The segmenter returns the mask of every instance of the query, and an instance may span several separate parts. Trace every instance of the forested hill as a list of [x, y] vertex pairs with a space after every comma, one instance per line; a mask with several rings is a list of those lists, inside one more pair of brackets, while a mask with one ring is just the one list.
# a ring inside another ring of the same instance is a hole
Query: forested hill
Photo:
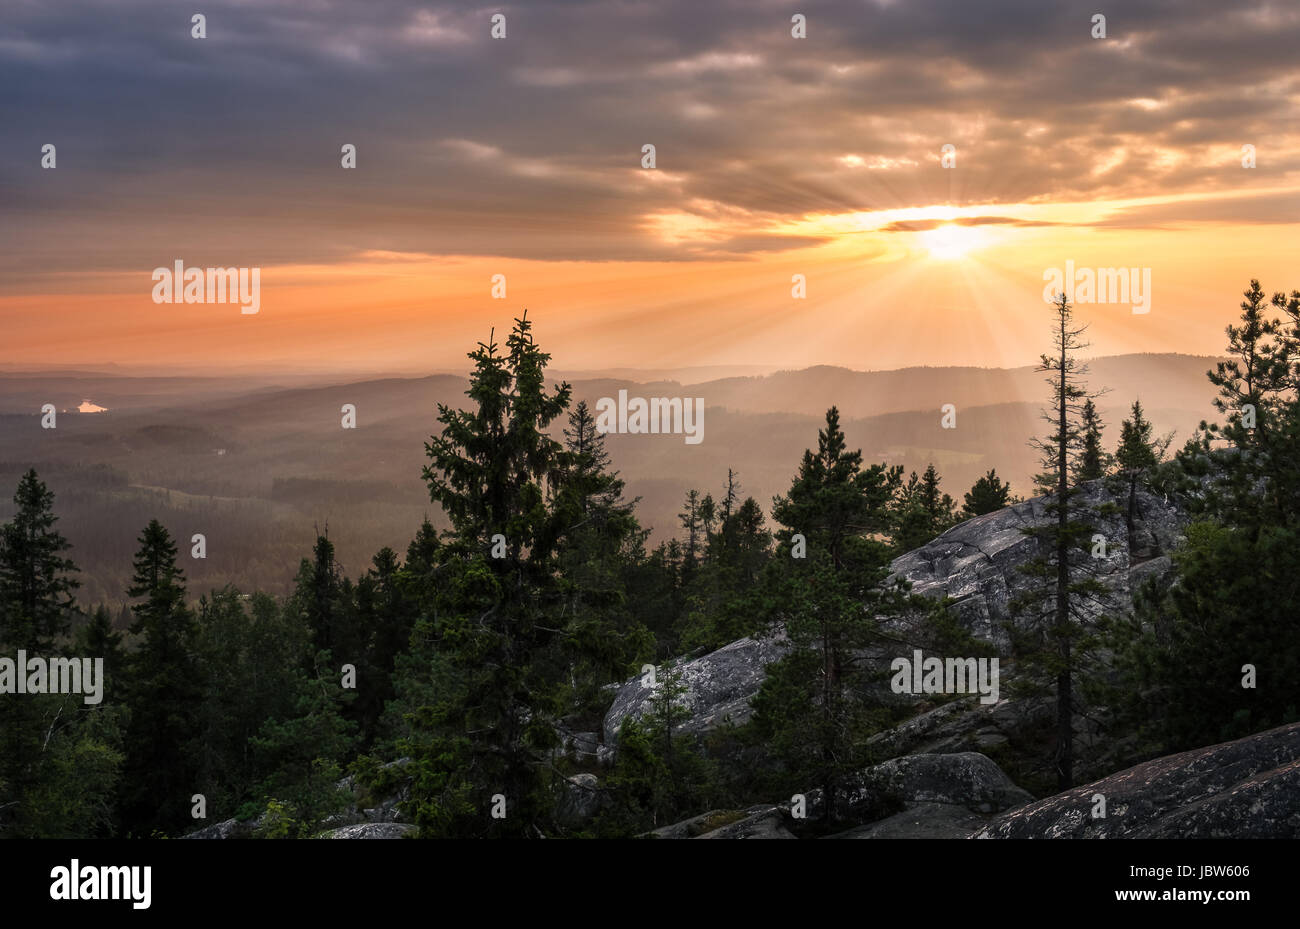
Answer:
[[[213, 540], [208, 558], [189, 572], [198, 589], [232, 582], [284, 595], [292, 578], [278, 566], [294, 563], [315, 539], [315, 528], [330, 525], [341, 565], [360, 570], [381, 546], [401, 547], [426, 514], [441, 528], [444, 524], [420, 477], [424, 443], [436, 429], [437, 403], [464, 406], [466, 381], [451, 375], [276, 387], [274, 378], [144, 378], [113, 373], [57, 372], [49, 374], [0, 373], [0, 482], [12, 487], [31, 464], [59, 496], [63, 530], [80, 552], [87, 600], [122, 604], [129, 571], [121, 553], [133, 547], [137, 529], [155, 515], [187, 535], [204, 530]], [[1042, 380], [1032, 369], [912, 368], [873, 373], [822, 367], [758, 377], [732, 377], [687, 384], [589, 377], [574, 382], [574, 397], [593, 404], [624, 389], [634, 396], [702, 397], [706, 408], [703, 442], [692, 446], [641, 435], [609, 435], [606, 446], [655, 544], [677, 533], [682, 500], [692, 487], [717, 494], [732, 467], [742, 489], [768, 511], [831, 404], [839, 406], [847, 440], [867, 456], [921, 472], [933, 462], [948, 493], [958, 496], [992, 467], [1022, 495], [1038, 466], [1027, 440], [1039, 430]], [[1112, 389], [1098, 401], [1102, 420], [1115, 428], [1138, 397], [1159, 432], [1175, 430], [1181, 442], [1212, 410], [1213, 389], [1204, 376], [1215, 359], [1181, 355], [1128, 355], [1093, 360], [1093, 380]], [[61, 415], [57, 430], [39, 430], [39, 411], [44, 403], [71, 410], [86, 398], [108, 408], [109, 413]], [[357, 430], [342, 430], [340, 410], [346, 402], [357, 408]], [[941, 408], [948, 402], [957, 406], [956, 429], [941, 429]], [[13, 512], [8, 497], [0, 497], [0, 520]]]

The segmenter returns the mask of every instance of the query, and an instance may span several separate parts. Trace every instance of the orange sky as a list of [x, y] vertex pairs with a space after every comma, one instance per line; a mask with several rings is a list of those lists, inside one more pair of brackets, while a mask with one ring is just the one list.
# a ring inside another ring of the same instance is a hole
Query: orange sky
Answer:
[[[153, 304], [149, 279], [141, 273], [71, 276], [63, 293], [0, 298], [9, 338], [5, 361], [36, 364], [276, 365], [315, 369], [419, 371], [462, 368], [465, 353], [494, 326], [500, 334], [524, 306], [555, 366], [572, 369], [757, 363], [787, 368], [829, 363], [861, 369], [925, 365], [1013, 366], [1032, 363], [1048, 342], [1048, 308], [1042, 298], [1044, 270], [1072, 260], [1077, 268], [1132, 267], [1136, 256], [1151, 270], [1151, 310], [1136, 316], [1128, 305], [1079, 305], [1094, 354], [1159, 351], [1211, 354], [1222, 350], [1224, 330], [1251, 275], [1271, 290], [1296, 288], [1293, 259], [1278, 248], [1278, 240], [1300, 241], [1297, 227], [1195, 223], [1182, 228], [1142, 231], [1063, 227], [1022, 228], [942, 226], [935, 232], [876, 234], [846, 228], [875, 218], [843, 216], [809, 221], [835, 230], [831, 243], [776, 256], [717, 262], [583, 262], [382, 254], [330, 265], [288, 265], [263, 268], [260, 312], [244, 316], [235, 305]], [[492, 275], [506, 274], [506, 299], [491, 298]], [[806, 299], [791, 297], [794, 274], [807, 278]]]
[[[162, 0], [141, 0], [125, 18], [108, 4], [74, 12], [16, 8], [0, 45], [0, 117], [7, 139], [0, 151], [0, 366], [98, 365], [414, 372], [465, 368], [465, 353], [527, 308], [557, 368], [841, 365], [866, 370], [922, 365], [1030, 365], [1050, 340], [1043, 274], [1048, 268], [1136, 268], [1151, 271], [1151, 313], [1105, 304], [1077, 306], [1096, 355], [1135, 352], [1217, 353], [1251, 277], [1270, 291], [1300, 289], [1300, 68], [1289, 64], [1300, 39], [1300, 7], [1255, 0], [1234, 4], [1134, 0], [1095, 38], [1089, 12], [1070, 4], [971, 4], [963, 0], [819, 4], [804, 39], [791, 36], [788, 14], [765, 9], [707, 10], [681, 0], [652, 5], [540, 5], [516, 10], [508, 40], [493, 41], [481, 10], [436, 2], [309, 8], [282, 0], [251, 5], [214, 0], [209, 40], [192, 40]], [[153, 303], [152, 269], [185, 266], [261, 268], [261, 311], [247, 316], [231, 305]], [[341, 165], [341, 142], [357, 145], [357, 168]], [[494, 274], [506, 274], [506, 299], [491, 298]], [[806, 276], [807, 299], [791, 298], [794, 274]], [[645, 142], [658, 149], [653, 170], [641, 164]], [[45, 145], [57, 144], [57, 167], [42, 166]], [[941, 164], [943, 145], [955, 147], [955, 167]]]

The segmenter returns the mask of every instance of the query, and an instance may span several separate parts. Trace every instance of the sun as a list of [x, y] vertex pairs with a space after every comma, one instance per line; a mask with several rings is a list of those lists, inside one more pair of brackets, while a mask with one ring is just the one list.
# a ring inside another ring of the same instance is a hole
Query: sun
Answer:
[[919, 233], [920, 242], [926, 249], [930, 258], [943, 261], [956, 260], [964, 257], [971, 251], [984, 245], [986, 241], [985, 231], [978, 227], [944, 224], [933, 229]]

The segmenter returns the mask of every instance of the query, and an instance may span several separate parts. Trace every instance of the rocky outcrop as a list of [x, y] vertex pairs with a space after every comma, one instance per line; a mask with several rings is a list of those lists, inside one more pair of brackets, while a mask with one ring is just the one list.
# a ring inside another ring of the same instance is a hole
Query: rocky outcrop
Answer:
[[[935, 598], [950, 597], [958, 620], [976, 637], [991, 643], [1004, 655], [1009, 649], [1006, 625], [1011, 619], [1011, 602], [1028, 588], [1032, 580], [1018, 569], [1037, 556], [1036, 541], [1023, 530], [1049, 524], [1054, 517], [1047, 497], [1040, 497], [958, 524], [928, 544], [899, 557], [890, 565], [893, 573], [910, 581], [913, 592]], [[1126, 521], [1127, 493], [1114, 493], [1105, 479], [1082, 484], [1073, 502], [1092, 511], [1095, 533], [1104, 539], [1104, 556], [1091, 558], [1090, 569], [1109, 590], [1114, 602], [1131, 601], [1133, 591], [1143, 578], [1168, 564], [1167, 555], [1179, 541], [1185, 517], [1174, 504], [1143, 489], [1137, 494], [1134, 529], [1130, 540]]]
[[[860, 824], [834, 838], [936, 837], [965, 838], [996, 814], [1032, 801], [1032, 797], [1014, 784], [990, 759], [977, 753], [902, 757], [869, 768], [843, 785], [837, 805], [837, 818]], [[822, 813], [821, 790], [811, 790], [804, 795], [803, 814], [797, 821], [793, 802], [752, 807], [742, 811], [715, 810], [656, 830], [648, 835], [658, 838], [765, 839], [796, 839], [795, 831], [809, 827]]]
[[986, 756], [973, 752], [954, 754], [933, 754], [906, 756], [889, 760], [867, 771], [867, 781], [899, 796], [905, 804], [937, 803], [964, 807], [977, 813], [993, 813], [1025, 805], [1033, 800], [1032, 796], [1014, 784], [1000, 768]]
[[257, 825], [255, 821], [241, 822], [236, 819], [232, 818], [214, 824], [182, 836], [183, 839], [232, 839], [251, 838]]
[[[950, 754], [911, 755], [893, 759], [864, 771], [845, 792], [843, 805], [849, 819], [857, 819], [862, 824], [833, 838], [964, 838], [996, 814], [1032, 802], [1032, 796], [1014, 784], [994, 762], [980, 753], [966, 752]], [[820, 797], [810, 795], [811, 807], [820, 811]]]
[[[1011, 603], [1030, 583], [1019, 568], [1037, 556], [1036, 541], [1023, 530], [1049, 523], [1054, 517], [1044, 496], [960, 523], [926, 545], [893, 560], [891, 571], [910, 582], [914, 593], [937, 598], [950, 597], [959, 622], [976, 637], [992, 644], [1004, 656], [1010, 650], [1006, 625], [1011, 619]], [[1074, 500], [1095, 512], [1096, 533], [1104, 537], [1104, 556], [1092, 560], [1090, 568], [1109, 590], [1111, 603], [1125, 604], [1144, 578], [1168, 569], [1168, 554], [1179, 541], [1185, 516], [1172, 501], [1139, 489], [1132, 537], [1126, 524], [1127, 490], [1100, 480], [1083, 484]], [[764, 680], [764, 666], [788, 653], [788, 645], [781, 639], [741, 639], [711, 653], [675, 664], [686, 690], [677, 700], [691, 715], [679, 726], [682, 733], [703, 734], [729, 721], [741, 725], [751, 717], [750, 701]], [[1004, 741], [1015, 712], [1034, 714], [1039, 708], [994, 708], [960, 724], [953, 709], [946, 722], [973, 726], [974, 740], [955, 739], [936, 742], [928, 751], [994, 747]], [[601, 759], [608, 760], [623, 718], [644, 715], [654, 690], [643, 675], [619, 687], [604, 721]], [[904, 744], [902, 751], [917, 750]]]
[[575, 827], [590, 823], [607, 805], [607, 794], [601, 789], [598, 777], [589, 773], [580, 773], [567, 778], [561, 786], [561, 792], [555, 807], [555, 816], [558, 824], [569, 827]]
[[[411, 782], [409, 777], [401, 778], [390, 794], [382, 797], [370, 797], [368, 791], [362, 790], [350, 774], [337, 783], [338, 788], [350, 794], [350, 802], [343, 810], [326, 818], [323, 825], [330, 827], [369, 823], [397, 823], [403, 818], [399, 810], [399, 805], [409, 799]], [[410, 762], [411, 758], [401, 758], [381, 766], [381, 770], [389, 772], [401, 772]]]
[[[1094, 782], [1022, 807], [993, 820], [972, 837], [983, 838], [1300, 838], [1300, 722], [1241, 739], [1155, 759]], [[1105, 817], [1093, 816], [1100, 807], [1097, 797], [1105, 798]]]
[[787, 653], [788, 647], [783, 637], [761, 639], [744, 638], [703, 656], [691, 660], [663, 665], [656, 670], [656, 685], [651, 686], [649, 674], [641, 675], [624, 684], [618, 691], [604, 719], [605, 746], [614, 746], [622, 719], [642, 716], [648, 709], [652, 698], [670, 670], [679, 671], [684, 692], [676, 701], [691, 715], [677, 727], [682, 734], [697, 734], [708, 731], [728, 722], [742, 726], [752, 715], [750, 700], [762, 684], [766, 665]]
[[323, 834], [318, 838], [329, 839], [398, 839], [403, 838], [416, 831], [416, 827], [410, 824], [383, 822], [381, 823], [364, 823], [340, 827]]
[[742, 810], [715, 810], [646, 834], [646, 838], [673, 839], [793, 839], [797, 837], [786, 827], [786, 818], [781, 808], [774, 805], [761, 805]]
[[877, 822], [865, 825], [828, 837], [832, 839], [886, 839], [965, 838], [988, 821], [988, 817], [956, 805], [937, 803], [922, 803], [911, 805], [905, 810]]

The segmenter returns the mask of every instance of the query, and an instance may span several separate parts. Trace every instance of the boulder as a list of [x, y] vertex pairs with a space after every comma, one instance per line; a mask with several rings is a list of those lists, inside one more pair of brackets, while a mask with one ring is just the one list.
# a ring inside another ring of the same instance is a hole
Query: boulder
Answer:
[[607, 804], [607, 795], [600, 787], [598, 777], [589, 773], [580, 773], [567, 778], [555, 808], [556, 819], [562, 825], [572, 827], [580, 826], [590, 822]]
[[[836, 813], [860, 824], [832, 838], [965, 838], [1000, 812], [1032, 802], [1032, 796], [1015, 785], [990, 759], [976, 752], [945, 755], [921, 755], [894, 759], [861, 772], [843, 787]], [[791, 802], [775, 805], [757, 806], [742, 810], [715, 810], [648, 833], [655, 838], [764, 839], [797, 838], [790, 829], [800, 827], [792, 817]], [[820, 814], [822, 801], [820, 789], [805, 793], [805, 823], [812, 823]]]
[[965, 838], [989, 821], [987, 816], [972, 812], [964, 807], [941, 803], [918, 803], [910, 806], [905, 810], [882, 820], [827, 837], [833, 839]]
[[760, 805], [743, 810], [715, 810], [650, 832], [643, 837], [666, 839], [789, 839], [797, 838], [786, 828], [784, 816], [780, 807], [773, 805]]
[[870, 781], [895, 794], [908, 804], [935, 803], [962, 807], [978, 813], [992, 813], [1022, 806], [1033, 801], [1032, 795], [1015, 785], [997, 765], [984, 755], [972, 751], [953, 754], [930, 754], [905, 756], [887, 761], [870, 769], [867, 774]]
[[[1241, 739], [1151, 760], [1105, 778], [1022, 807], [998, 817], [976, 832], [974, 838], [1300, 838], [1300, 722]], [[1097, 795], [1105, 798], [1105, 818], [1093, 818]]]
[[701, 839], [737, 840], [742, 839], [793, 839], [797, 838], [786, 827], [781, 811], [774, 806], [765, 810], [754, 812], [739, 820], [698, 836]]
[[[898, 837], [965, 837], [995, 814], [1032, 802], [1033, 796], [1013, 783], [992, 760], [976, 752], [903, 756], [869, 768], [846, 781], [836, 802], [836, 817], [858, 827], [839, 836], [855, 838]], [[822, 814], [821, 790], [807, 792], [807, 817], [813, 820]]]
[[225, 839], [250, 838], [257, 825], [256, 821], [240, 822], [235, 819], [231, 818], [180, 837], [184, 839]]
[[698, 658], [662, 666], [657, 670], [655, 686], [650, 686], [648, 673], [632, 679], [620, 687], [603, 723], [606, 746], [614, 746], [623, 718], [643, 716], [670, 669], [679, 672], [685, 691], [675, 701], [691, 715], [678, 726], [681, 734], [700, 734], [729, 722], [742, 726], [752, 715], [750, 700], [762, 684], [765, 666], [788, 653], [788, 644], [782, 635], [771, 638], [744, 638]]
[[[386, 823], [397, 822], [403, 818], [398, 809], [398, 805], [409, 799], [411, 777], [400, 779], [390, 796], [371, 797], [356, 785], [353, 777], [349, 775], [337, 783], [340, 789], [350, 792], [352, 796], [351, 802], [341, 811], [326, 818], [324, 826], [333, 827], [364, 823]], [[411, 762], [410, 758], [404, 757], [380, 766], [381, 770], [400, 772]], [[363, 806], [366, 800], [373, 801], [371, 806]]]

